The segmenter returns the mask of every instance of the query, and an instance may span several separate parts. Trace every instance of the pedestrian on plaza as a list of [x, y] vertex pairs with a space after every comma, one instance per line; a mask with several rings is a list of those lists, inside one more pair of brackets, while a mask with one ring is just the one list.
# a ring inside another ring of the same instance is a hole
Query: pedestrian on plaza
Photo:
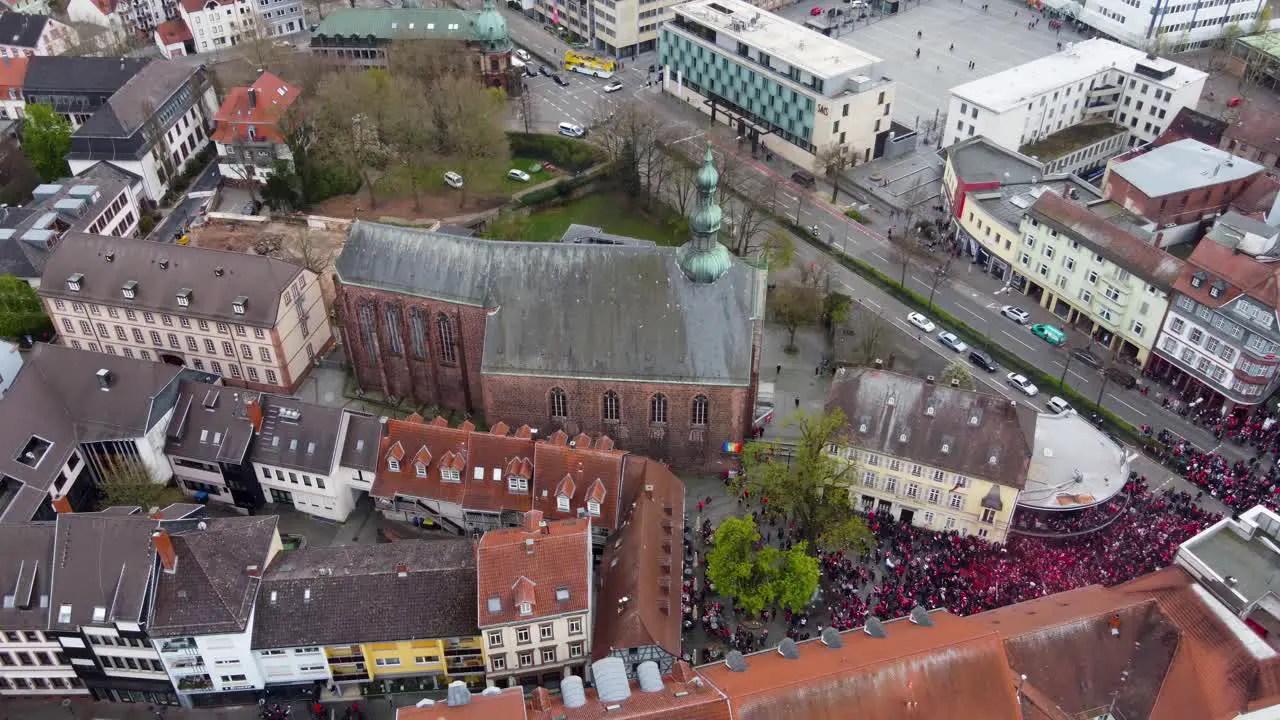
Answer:
[[915, 52], [915, 57], [918, 59], [920, 56], [920, 48], [917, 48]]
[[701, 500], [697, 502], [698, 512], [702, 513], [704, 508], [704, 504]]
[[954, 50], [954, 43], [951, 43], [949, 47], [949, 51], [953, 52]]
[[795, 403], [795, 407], [798, 408], [800, 404], [800, 400], [797, 396], [794, 401]]

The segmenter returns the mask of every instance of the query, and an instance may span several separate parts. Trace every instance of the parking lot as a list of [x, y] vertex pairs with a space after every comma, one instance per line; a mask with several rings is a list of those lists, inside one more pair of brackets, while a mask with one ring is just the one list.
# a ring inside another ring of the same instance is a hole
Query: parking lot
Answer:
[[[1028, 30], [1026, 22], [1040, 15], [1022, 3], [998, 0], [987, 3], [977, 0], [903, 0], [899, 14], [885, 16], [870, 11], [866, 20], [857, 20], [850, 26], [841, 26], [837, 36], [841, 41], [887, 61], [887, 74], [898, 83], [893, 118], [913, 128], [919, 121], [934, 118], [935, 111], [945, 116], [949, 88], [1057, 52], [1057, 44], [1083, 39], [1066, 28], [1059, 33], [1049, 29], [1045, 20], [1035, 30]], [[840, 0], [805, 0], [781, 10], [779, 14], [801, 24], [811, 19], [811, 9], [849, 8]], [[968, 69], [970, 60], [977, 64], [973, 70]]]
[[[531, 67], [545, 66], [548, 72], [557, 73], [568, 85], [558, 86], [550, 76], [525, 77], [526, 92], [530, 93], [529, 105], [532, 110], [532, 130], [536, 132], [554, 132], [559, 122], [569, 122], [587, 127], [608, 115], [617, 104], [631, 97], [643, 86], [647, 73], [647, 64], [637, 65], [626, 64], [609, 80], [563, 70], [534, 58]], [[526, 129], [522, 114], [525, 103], [513, 101], [511, 127], [517, 130]], [[606, 93], [604, 87], [615, 80], [622, 82], [623, 88], [616, 92]]]

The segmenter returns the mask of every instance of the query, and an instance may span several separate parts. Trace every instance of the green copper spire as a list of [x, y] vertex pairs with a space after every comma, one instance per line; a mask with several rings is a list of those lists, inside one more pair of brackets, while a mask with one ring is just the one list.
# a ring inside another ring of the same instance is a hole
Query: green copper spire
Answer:
[[725, 273], [732, 265], [732, 257], [728, 249], [719, 243], [717, 237], [722, 223], [722, 212], [717, 200], [718, 173], [715, 168], [711, 148], [708, 143], [703, 166], [696, 175], [698, 198], [690, 219], [691, 240], [677, 249], [677, 258], [681, 269], [690, 280], [701, 283], [712, 283]]
[[505, 20], [494, 4], [493, 0], [484, 0], [482, 10], [476, 17], [474, 21], [474, 36], [481, 46], [482, 50], [488, 53], [511, 51], [512, 44], [509, 32]]

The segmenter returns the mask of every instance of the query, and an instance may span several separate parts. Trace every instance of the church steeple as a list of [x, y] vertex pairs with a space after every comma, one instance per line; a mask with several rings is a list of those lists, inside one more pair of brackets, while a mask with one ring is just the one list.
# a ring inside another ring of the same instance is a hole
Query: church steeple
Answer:
[[732, 266], [732, 257], [728, 250], [718, 242], [718, 233], [721, 227], [722, 211], [717, 201], [718, 187], [718, 174], [715, 168], [711, 148], [708, 143], [703, 166], [696, 175], [698, 198], [690, 220], [691, 239], [677, 250], [677, 259], [684, 274], [692, 281], [702, 283], [714, 282]]

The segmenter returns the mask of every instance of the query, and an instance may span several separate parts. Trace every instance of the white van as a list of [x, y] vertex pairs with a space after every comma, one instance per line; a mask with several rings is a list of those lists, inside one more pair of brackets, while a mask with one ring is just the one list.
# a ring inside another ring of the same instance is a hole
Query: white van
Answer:
[[582, 126], [567, 122], [560, 122], [558, 128], [559, 134], [570, 137], [579, 138], [585, 136], [586, 132]]
[[523, 62], [528, 63], [531, 59], [530, 55], [526, 50], [522, 49], [517, 49], [514, 51], [514, 55]]
[[451, 171], [446, 171], [444, 174], [444, 180], [449, 187], [457, 189], [461, 189], [463, 187], [464, 183], [463, 177], [458, 173]]

